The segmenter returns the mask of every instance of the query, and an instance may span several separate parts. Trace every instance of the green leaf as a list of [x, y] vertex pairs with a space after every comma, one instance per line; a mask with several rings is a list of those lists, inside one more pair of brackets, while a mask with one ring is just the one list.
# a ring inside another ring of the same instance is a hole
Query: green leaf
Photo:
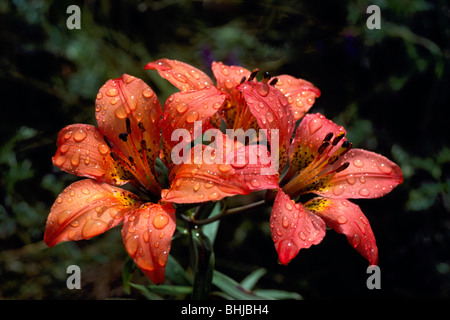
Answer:
[[130, 283], [131, 286], [139, 291], [146, 299], [151, 300], [163, 300], [163, 298], [157, 294], [150, 291], [146, 286], [132, 283]]
[[255, 293], [248, 290], [244, 288], [237, 282], [231, 278], [220, 272], [215, 270], [213, 277], [213, 284], [223, 291], [225, 294], [229, 295], [232, 299], [243, 300], [252, 300], [269, 299], [256, 295]]
[[[205, 236], [209, 238], [211, 244], [215, 244], [214, 243], [217, 233], [219, 226], [220, 221], [216, 221], [205, 225], [202, 227], [202, 231]], [[221, 213], [222, 209], [221, 202], [217, 202], [211, 212], [208, 218], [211, 218]]]
[[138, 284], [130, 283], [131, 286], [141, 291], [141, 292], [152, 293], [158, 295], [168, 295], [172, 296], [179, 295], [187, 295], [192, 293], [192, 287], [188, 286], [168, 285], [151, 285], [145, 286]]
[[248, 290], [252, 290], [256, 284], [260, 279], [260, 278], [266, 274], [267, 270], [263, 268], [261, 268], [256, 270], [251, 273], [245, 278], [240, 283], [243, 288]]
[[136, 269], [136, 265], [130, 256], [125, 261], [122, 273], [122, 278], [123, 282], [124, 290], [126, 294], [130, 294], [131, 293], [130, 282], [133, 275], [133, 273]]
[[282, 290], [270, 289], [257, 289], [253, 291], [256, 294], [267, 299], [286, 300], [286, 299], [301, 300], [304, 298], [299, 294], [295, 292], [291, 292]]
[[191, 260], [194, 267], [194, 275], [193, 294], [191, 298], [201, 300], [205, 299], [209, 296], [211, 287], [215, 260], [213, 249], [208, 237], [203, 236], [201, 229], [197, 228], [191, 230], [190, 241]]
[[181, 285], [191, 286], [193, 282], [192, 280], [187, 274], [183, 268], [178, 262], [172, 255], [169, 255], [166, 267], [166, 278], [169, 279], [176, 284]]

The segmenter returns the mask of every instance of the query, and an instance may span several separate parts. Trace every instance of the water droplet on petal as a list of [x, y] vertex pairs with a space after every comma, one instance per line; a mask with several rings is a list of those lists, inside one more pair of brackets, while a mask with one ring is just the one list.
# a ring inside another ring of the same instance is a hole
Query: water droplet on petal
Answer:
[[336, 186], [333, 190], [333, 194], [336, 196], [342, 195], [344, 193], [345, 189], [346, 188], [342, 185], [340, 185]]
[[142, 95], [147, 98], [149, 98], [153, 96], [154, 94], [153, 90], [151, 88], [147, 87], [142, 91]]
[[79, 165], [80, 161], [80, 152], [79, 150], [73, 154], [70, 161], [71, 161], [72, 166], [77, 167]]
[[106, 91], [106, 95], [110, 97], [114, 97], [118, 95], [118, 90], [115, 88], [110, 88]]
[[115, 110], [115, 116], [119, 119], [125, 119], [127, 116], [125, 109], [122, 107], [120, 107]]
[[208, 199], [213, 200], [217, 200], [219, 197], [220, 196], [219, 193], [215, 192], [213, 193], [211, 193], [208, 197]]
[[386, 174], [390, 174], [393, 170], [393, 168], [389, 165], [383, 164], [379, 164], [381, 165], [378, 165], [379, 170], [382, 172]]
[[104, 144], [101, 144], [98, 146], [98, 150], [100, 154], [105, 155], [109, 153], [109, 148], [108, 146]]
[[283, 216], [282, 221], [282, 225], [285, 229], [286, 228], [289, 226], [289, 219], [285, 216]]
[[344, 224], [348, 221], [346, 217], [342, 215], [338, 217], [337, 220], [338, 224]]
[[84, 140], [87, 136], [87, 132], [85, 130], [81, 129], [77, 131], [76, 131], [73, 137], [76, 142], [80, 142]]
[[355, 159], [353, 162], [353, 164], [355, 167], [362, 168], [364, 165], [364, 161], [360, 159]]
[[87, 239], [97, 235], [105, 231], [108, 227], [107, 223], [102, 220], [97, 219], [94, 219], [87, 221], [83, 227], [82, 232], [82, 238]]
[[158, 229], [162, 229], [163, 228], [169, 223], [169, 219], [167, 215], [163, 214], [157, 214], [159, 215], [155, 216], [152, 222], [153, 226]]
[[370, 191], [368, 189], [364, 188], [363, 188], [359, 190], [359, 194], [362, 196], [366, 197], [370, 195]]
[[323, 122], [321, 118], [315, 118], [309, 122], [309, 130], [311, 135], [318, 131], [322, 126], [323, 124]]
[[223, 172], [221, 173], [226, 173], [230, 171], [232, 169], [230, 165], [226, 164], [219, 164], [218, 167], [219, 171]]
[[129, 237], [128, 237], [125, 242], [125, 246], [129, 254], [133, 256], [134, 255], [135, 255], [138, 249], [139, 245], [139, 236], [137, 235], [133, 235]]
[[189, 113], [186, 119], [186, 120], [188, 123], [192, 123], [196, 121], [197, 119], [198, 121], [199, 115], [197, 111], [193, 111]]

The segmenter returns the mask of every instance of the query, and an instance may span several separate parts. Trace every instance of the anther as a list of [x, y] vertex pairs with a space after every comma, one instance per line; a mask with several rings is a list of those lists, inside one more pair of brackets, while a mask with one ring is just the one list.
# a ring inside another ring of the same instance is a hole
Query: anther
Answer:
[[353, 145], [351, 144], [353, 143], [351, 143], [346, 140], [346, 142], [345, 140], [341, 147], [344, 148], [344, 149], [340, 155], [344, 155], [345, 154], [350, 150], [351, 150]]
[[333, 139], [332, 144], [334, 146], [336, 146], [339, 142], [345, 135], [345, 133], [343, 132], [341, 132]]
[[318, 149], [318, 153], [321, 154], [322, 154], [329, 145], [330, 144], [329, 141], [323, 141], [321, 145]]
[[250, 75], [248, 79], [248, 81], [250, 81], [254, 80], [254, 79], [259, 71], [259, 69], [254, 69]]
[[349, 162], [346, 162], [344, 163], [339, 167], [336, 169], [336, 173], [338, 173], [348, 168], [349, 166]]
[[121, 133], [120, 132], [119, 137], [122, 141], [127, 142], [128, 133], [127, 133], [123, 132], [125, 133]]
[[130, 162], [130, 163], [133, 167], [134, 163], [134, 160], [132, 156], [128, 156], [130, 157], [128, 158]]
[[240, 83], [241, 84], [245, 82], [247, 78], [246, 77], [245, 75], [241, 80]]
[[139, 129], [143, 132], [145, 132], [145, 128], [142, 122], [139, 121], [138, 124]]
[[269, 72], [265, 71], [267, 72], [264, 72], [263, 78], [262, 81], [263, 83], [267, 83], [271, 77]]
[[334, 163], [338, 160], [338, 156], [336, 155], [334, 155], [328, 159], [328, 164], [330, 164], [330, 165]]
[[128, 134], [131, 134], [131, 127], [130, 120], [127, 116], [126, 121], [126, 130]]
[[272, 79], [269, 83], [270, 85], [275, 86], [278, 81], [278, 77], [277, 79], [276, 77]]
[[104, 134], [103, 138], [105, 142], [111, 150], [112, 148], [113, 150], [112, 144], [108, 137], [105, 135]]
[[326, 136], [323, 141], [326, 142], [324, 141], [328, 141], [329, 142], [333, 136], [333, 133], [331, 132], [329, 132]]

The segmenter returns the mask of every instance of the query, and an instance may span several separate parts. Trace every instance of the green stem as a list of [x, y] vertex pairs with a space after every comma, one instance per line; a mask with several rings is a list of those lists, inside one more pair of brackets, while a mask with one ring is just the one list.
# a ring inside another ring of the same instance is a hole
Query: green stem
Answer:
[[225, 210], [225, 205], [223, 211], [219, 214], [213, 217], [204, 219], [202, 220], [197, 220], [196, 221], [195, 216], [191, 217], [188, 217], [182, 214], [180, 216], [181, 220], [185, 222], [196, 226], [200, 226], [208, 224], [219, 220], [225, 217], [227, 217], [231, 215], [237, 214], [242, 212], [259, 206], [265, 204], [265, 200], [262, 200], [246, 205]]

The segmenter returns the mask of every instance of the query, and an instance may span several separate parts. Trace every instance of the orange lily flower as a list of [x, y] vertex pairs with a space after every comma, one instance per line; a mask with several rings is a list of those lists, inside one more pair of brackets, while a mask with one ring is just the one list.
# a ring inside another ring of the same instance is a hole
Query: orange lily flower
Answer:
[[[87, 179], [73, 183], [60, 194], [53, 205], [47, 221], [44, 239], [47, 245], [51, 247], [62, 241], [89, 239], [106, 231], [123, 222], [122, 235], [126, 250], [146, 276], [156, 283], [164, 281], [165, 268], [176, 223], [175, 207], [170, 203], [172, 194], [182, 192], [185, 200], [176, 202], [189, 203], [217, 200], [236, 194], [245, 194], [277, 185], [276, 173], [267, 177], [267, 183], [257, 185], [254, 181], [258, 173], [254, 169], [256, 165], [245, 167], [231, 161], [234, 153], [226, 154], [224, 163], [209, 161], [200, 164], [183, 164], [175, 166], [171, 163], [170, 153], [176, 142], [171, 140], [171, 133], [176, 129], [192, 130], [198, 114], [196, 110], [204, 109], [205, 102], [210, 110], [225, 100], [225, 94], [216, 95], [206, 102], [201, 98], [217, 89], [213, 88], [200, 93], [186, 92], [188, 116], [168, 117], [173, 110], [182, 108], [175, 102], [176, 96], [171, 96], [165, 104], [164, 118], [161, 106], [153, 90], [140, 79], [125, 74], [120, 78], [107, 81], [97, 95], [95, 110], [98, 127], [85, 124], [72, 124], [61, 130], [58, 136], [56, 153], [52, 160], [55, 165], [67, 172]], [[171, 172], [169, 177], [172, 193], [168, 192], [155, 165], [158, 156], [169, 165]], [[133, 184], [142, 196], [118, 187], [127, 183]], [[161, 130], [165, 139], [164, 148], [160, 151], [161, 139]], [[211, 151], [204, 156], [214, 156]], [[198, 145], [193, 151], [205, 146]], [[207, 150], [214, 148], [208, 145]], [[203, 112], [199, 118], [205, 117]]]
[[[203, 129], [220, 126], [217, 119], [223, 119], [228, 128], [247, 130], [252, 129], [266, 129], [269, 144], [273, 137], [279, 144], [278, 165], [281, 171], [287, 162], [287, 152], [296, 121], [306, 113], [320, 95], [320, 91], [306, 80], [298, 79], [288, 75], [281, 75], [272, 79], [267, 73], [261, 82], [253, 81], [258, 70], [252, 72], [240, 66], [227, 66], [220, 62], [212, 62], [212, 70], [216, 79], [216, 84], [202, 71], [190, 65], [180, 61], [167, 59], [160, 59], [147, 64], [144, 68], [157, 70], [160, 75], [181, 90], [170, 97], [164, 107], [164, 117], [163, 131], [164, 141], [169, 141], [174, 128], [180, 127], [180, 120], [192, 133], [194, 121], [201, 121]], [[276, 129], [277, 136], [272, 137], [272, 129]], [[162, 148], [169, 151], [173, 144]], [[166, 151], [162, 158], [169, 158]], [[184, 197], [175, 201], [186, 201]], [[266, 185], [268, 190], [271, 185]], [[196, 107], [191, 106], [195, 103]]]
[[[359, 206], [346, 199], [377, 198], [385, 195], [404, 180], [400, 167], [383, 156], [363, 149], [352, 149], [352, 144], [347, 141], [345, 128], [337, 125], [320, 114], [307, 114], [297, 128], [295, 136], [289, 149], [289, 168], [281, 182], [274, 203], [270, 221], [271, 233], [281, 263], [286, 264], [298, 254], [299, 250], [321, 242], [324, 236], [327, 226], [345, 235], [352, 246], [374, 266], [378, 261], [378, 251], [374, 235], [369, 222], [362, 212]], [[291, 200], [310, 193], [319, 195], [304, 204]]]

